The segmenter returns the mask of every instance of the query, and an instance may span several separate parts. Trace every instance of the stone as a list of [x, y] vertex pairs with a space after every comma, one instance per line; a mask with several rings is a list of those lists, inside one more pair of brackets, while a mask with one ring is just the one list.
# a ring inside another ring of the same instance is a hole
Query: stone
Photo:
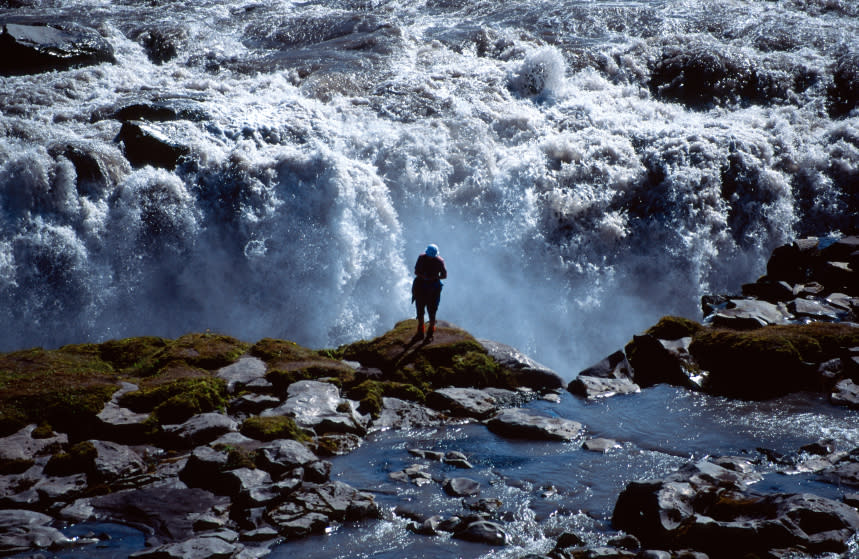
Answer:
[[731, 299], [726, 307], [716, 311], [706, 318], [714, 326], [738, 330], [759, 328], [768, 325], [787, 324], [791, 320], [787, 309], [769, 302], [751, 299]]
[[266, 371], [266, 363], [257, 357], [245, 356], [235, 362], [218, 370], [216, 375], [226, 381], [228, 393], [234, 394], [245, 385], [260, 378], [264, 378]]
[[469, 462], [467, 458], [463, 453], [456, 451], [448, 451], [445, 455], [443, 459], [444, 463], [458, 468], [465, 469], [470, 469], [474, 466]]
[[320, 453], [324, 452], [331, 455], [346, 455], [358, 449], [363, 444], [363, 439], [355, 434], [347, 433], [332, 433], [316, 437], [317, 449]]
[[458, 477], [456, 478], [449, 478], [443, 481], [443, 489], [448, 495], [462, 497], [475, 495], [479, 493], [480, 487], [480, 483], [469, 478]]
[[256, 529], [243, 532], [240, 536], [241, 541], [246, 542], [263, 542], [273, 540], [279, 536], [279, 532], [273, 528], [267, 526]]
[[682, 347], [685, 340], [678, 342], [663, 341], [649, 334], [633, 336], [633, 340], [625, 346], [625, 352], [632, 367], [635, 383], [642, 387], [647, 387], [662, 383], [693, 388], [696, 386], [692, 381], [685, 367], [688, 355], [681, 356], [678, 347]]
[[850, 266], [847, 262], [835, 262], [831, 261], [825, 263], [821, 272], [821, 282], [829, 292], [842, 292], [851, 295], [859, 295], [859, 276]]
[[38, 548], [44, 549], [70, 544], [70, 540], [58, 530], [50, 526], [53, 521], [52, 517], [38, 512], [27, 510], [6, 509], [0, 511], [0, 554], [5, 555], [28, 551]]
[[[126, 105], [105, 116], [120, 121], [142, 121], [157, 122], [181, 120], [186, 120], [198, 122], [209, 118], [203, 109], [194, 101], [178, 98], [180, 99], [164, 99], [157, 101], [146, 101]], [[94, 115], [92, 119], [97, 120], [102, 115]], [[257, 359], [252, 357], [244, 357], [241, 359]]]
[[849, 378], [845, 378], [836, 383], [830, 395], [830, 400], [833, 404], [845, 406], [855, 409], [859, 409], [859, 385]]
[[76, 499], [72, 504], [61, 509], [58, 514], [58, 518], [73, 524], [86, 522], [94, 518], [94, 509], [88, 498]]
[[640, 387], [629, 379], [623, 378], [605, 378], [585, 375], [581, 372], [578, 377], [569, 383], [568, 390], [572, 394], [589, 399], [610, 397], [623, 394], [630, 394], [640, 392]]
[[138, 489], [126, 490], [92, 498], [91, 503], [98, 515], [103, 515], [113, 521], [134, 526], [143, 526], [149, 534], [148, 541], [149, 545], [160, 545], [167, 542], [183, 541], [195, 536], [194, 520], [219, 505], [226, 505], [228, 500], [203, 489], [193, 488], [148, 486]]
[[267, 517], [277, 528], [279, 533], [288, 539], [299, 538], [315, 533], [322, 533], [329, 523], [328, 517], [322, 514], [312, 512], [299, 514], [282, 514], [278, 508], [269, 513]]
[[482, 390], [471, 388], [458, 388], [452, 387], [435, 390], [427, 395], [427, 405], [436, 410], [446, 410], [453, 415], [483, 419], [492, 415], [497, 410], [497, 400]]
[[788, 303], [788, 310], [794, 315], [799, 318], [807, 318], [816, 321], [838, 321], [844, 313], [838, 309], [819, 301], [807, 299], [794, 299]]
[[303, 380], [289, 384], [287, 401], [282, 405], [265, 411], [260, 416], [272, 416], [285, 415], [293, 418], [300, 427], [311, 429], [320, 434], [331, 432], [351, 433], [361, 435], [366, 433], [370, 418], [357, 412], [357, 403], [340, 398], [338, 387], [330, 383], [308, 380]]
[[848, 505], [810, 494], [758, 494], [749, 490], [750, 485], [760, 478], [746, 461], [730, 457], [720, 461], [730, 468], [704, 460], [687, 465], [663, 479], [632, 482], [620, 493], [612, 519], [613, 526], [636, 536], [645, 547], [660, 549], [689, 549], [715, 556], [727, 556], [739, 549], [762, 556], [772, 549], [806, 550], [813, 553], [828, 551], [841, 552], [847, 549], [847, 542], [859, 528], [859, 512]]
[[393, 429], [401, 430], [412, 429], [418, 429], [440, 425], [442, 420], [438, 412], [416, 403], [390, 397], [382, 397], [383, 406], [378, 418], [373, 421], [370, 430], [371, 432]]
[[209, 536], [199, 536], [181, 542], [166, 544], [153, 549], [135, 553], [128, 557], [134, 559], [229, 559], [237, 552], [237, 546], [226, 542], [221, 538]]
[[149, 413], [138, 413], [119, 405], [119, 399], [127, 393], [136, 391], [139, 387], [134, 384], [126, 382], [120, 382], [120, 389], [115, 392], [97, 416], [100, 423], [100, 435], [108, 439], [127, 442], [140, 442], [145, 439], [146, 423], [149, 417]]
[[435, 461], [440, 461], [444, 460], [445, 456], [444, 452], [412, 448], [408, 450], [409, 454], [422, 458]]
[[90, 440], [97, 452], [94, 461], [94, 472], [96, 479], [107, 482], [112, 482], [124, 478], [145, 473], [146, 466], [141, 457], [130, 447], [109, 441]]
[[182, 158], [191, 153], [189, 148], [170, 139], [156, 127], [141, 121], [125, 121], [115, 139], [123, 145], [125, 156], [134, 168], [139, 168], [148, 165], [173, 170]]
[[207, 446], [202, 446], [194, 449], [178, 476], [186, 485], [210, 490], [217, 490], [221, 484], [223, 470], [227, 467], [228, 457], [226, 452], [217, 451]]
[[582, 424], [576, 421], [555, 417], [544, 416], [528, 409], [516, 408], [507, 408], [499, 411], [497, 415], [485, 423], [492, 432], [506, 437], [566, 441], [574, 440], [582, 433]]
[[64, 434], [55, 434], [47, 438], [32, 438], [33, 431], [37, 428], [36, 424], [31, 424], [8, 436], [0, 438], [0, 465], [3, 469], [2, 473], [20, 473], [30, 467], [38, 456], [45, 454], [68, 444], [68, 436]]
[[68, 476], [51, 477], [47, 477], [38, 481], [31, 489], [37, 493], [39, 497], [39, 501], [49, 506], [54, 505], [59, 502], [66, 503], [70, 503], [81, 495], [88, 485], [88, 481], [87, 474], [82, 473]]
[[606, 453], [612, 450], [619, 449], [622, 447], [614, 440], [605, 438], [595, 438], [586, 440], [583, 444], [582, 447], [586, 450], [594, 452]]
[[344, 483], [335, 481], [319, 485], [303, 486], [290, 495], [288, 502], [266, 513], [266, 518], [286, 537], [302, 537], [312, 533], [319, 533], [332, 521], [354, 521], [378, 516], [379, 510], [371, 495], [359, 491]]
[[497, 523], [484, 520], [481, 520], [469, 523], [464, 527], [454, 532], [453, 538], [499, 546], [506, 545], [508, 541], [508, 536], [501, 526]]
[[272, 480], [269, 473], [260, 469], [254, 469], [243, 467], [224, 472], [221, 477], [222, 480], [220, 493], [231, 497], [240, 501], [246, 499], [251, 490], [258, 487], [271, 484]]
[[628, 380], [632, 378], [632, 368], [628, 361], [624, 352], [620, 350], [618, 350], [597, 363], [581, 371], [578, 376], [584, 376], [593, 378], [608, 379], [624, 379]]
[[174, 444], [186, 448], [206, 444], [226, 433], [238, 431], [238, 423], [227, 415], [215, 412], [208, 412], [195, 415], [182, 424], [164, 425], [163, 429]]
[[296, 441], [287, 439], [282, 439], [262, 445], [257, 451], [257, 466], [277, 477], [282, 475], [296, 468], [302, 468], [320, 460], [315, 454], [302, 444]]
[[793, 299], [794, 295], [794, 291], [793, 287], [790, 283], [783, 281], [772, 281], [767, 278], [756, 282], [742, 285], [741, 290], [743, 296], [763, 300], [772, 303], [776, 303]]
[[530, 388], [534, 390], [552, 390], [564, 387], [564, 381], [556, 372], [532, 359], [511, 346], [488, 340], [481, 339], [477, 341], [486, 349], [488, 354], [503, 367], [512, 373], [518, 385]]
[[3, 24], [3, 29], [0, 35], [0, 49], [4, 54], [0, 63], [0, 75], [6, 76], [42, 73], [53, 70], [64, 70], [72, 68], [116, 61], [112, 47], [96, 30], [70, 22], [59, 24], [39, 24], [31, 25], [11, 23]]
[[859, 250], [859, 236], [845, 236], [829, 245], [820, 252], [824, 260], [833, 261], [847, 262], [851, 254]]
[[232, 400], [229, 404], [229, 410], [231, 414], [258, 415], [263, 411], [275, 407], [281, 403], [281, 399], [265, 394], [246, 394]]

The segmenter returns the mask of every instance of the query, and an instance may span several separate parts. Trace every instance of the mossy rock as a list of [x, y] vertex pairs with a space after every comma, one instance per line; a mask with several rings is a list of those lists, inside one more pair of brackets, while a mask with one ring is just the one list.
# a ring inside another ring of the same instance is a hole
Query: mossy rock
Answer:
[[201, 378], [183, 378], [147, 387], [123, 395], [119, 403], [138, 413], [150, 412], [152, 421], [160, 425], [180, 423], [199, 413], [210, 412], [225, 407], [227, 399], [226, 385], [223, 379], [209, 376]]
[[157, 363], [157, 355], [169, 346], [170, 340], [158, 337], [134, 337], [104, 342], [100, 346], [100, 357], [106, 362], [111, 364], [115, 370], [134, 369], [129, 373], [144, 376], [150, 374]]
[[711, 372], [704, 389], [716, 394], [756, 399], [773, 397], [796, 391], [818, 388], [817, 364], [831, 358], [838, 357], [843, 348], [859, 346], [859, 329], [845, 324], [813, 323], [805, 325], [787, 325], [771, 326], [749, 331], [739, 331], [720, 329], [703, 329], [696, 333], [689, 349], [691, 354], [703, 370]]
[[412, 384], [388, 381], [366, 380], [355, 386], [345, 391], [346, 398], [359, 401], [359, 411], [364, 414], [369, 413], [377, 418], [383, 406], [382, 397], [392, 397], [417, 402], [423, 404], [426, 398], [425, 392]]
[[254, 416], [246, 419], [243, 423], [241, 429], [241, 433], [250, 438], [261, 441], [271, 441], [281, 439], [290, 439], [304, 442], [310, 440], [308, 434], [298, 427], [292, 418], [285, 416], [272, 416], [268, 417]]
[[35, 348], [0, 355], [0, 436], [8, 435], [31, 423], [47, 422], [53, 425], [62, 425], [67, 433], [74, 435], [88, 432], [96, 423], [96, 416], [118, 387], [118, 379], [110, 364], [103, 361], [97, 345], [86, 344], [63, 347], [55, 350]]
[[290, 384], [302, 380], [313, 380], [323, 378], [336, 379], [335, 383], [341, 386], [352, 382], [354, 378], [354, 370], [340, 360], [332, 357], [336, 352], [331, 350], [320, 352], [303, 347], [291, 341], [266, 338], [259, 341], [250, 348], [249, 353], [267, 363], [266, 379], [274, 385], [277, 390], [285, 390]]
[[291, 341], [269, 338], [264, 338], [255, 343], [249, 350], [250, 354], [264, 361], [268, 364], [276, 364], [280, 362], [309, 361], [322, 357], [315, 351], [304, 347]]
[[656, 338], [666, 340], [676, 340], [681, 338], [694, 336], [698, 332], [705, 327], [695, 321], [681, 317], [673, 316], [664, 316], [656, 324], [646, 331], [646, 334], [652, 335]]
[[413, 338], [418, 323], [413, 319], [400, 322], [391, 331], [370, 341], [360, 341], [342, 348], [344, 358], [357, 361], [366, 366], [381, 369], [386, 380], [411, 384], [423, 390], [451, 385], [481, 387], [490, 386], [513, 387], [515, 383], [511, 374], [497, 364], [487, 353], [484, 347], [469, 333], [445, 322], [439, 322], [433, 340], [429, 342]]
[[94, 467], [94, 462], [97, 457], [98, 453], [93, 443], [86, 441], [82, 441], [70, 447], [68, 451], [64, 452], [59, 452], [53, 455], [46, 465], [44, 471], [46, 475], [57, 476], [66, 476], [79, 473], [91, 473]]

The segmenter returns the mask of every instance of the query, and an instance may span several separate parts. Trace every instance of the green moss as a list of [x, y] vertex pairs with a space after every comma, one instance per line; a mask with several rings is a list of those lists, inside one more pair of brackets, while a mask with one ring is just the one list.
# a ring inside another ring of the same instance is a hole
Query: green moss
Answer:
[[136, 375], [145, 376], [152, 373], [157, 365], [157, 355], [167, 347], [170, 341], [159, 337], [135, 337], [123, 339], [106, 341], [100, 345], [100, 355], [103, 360], [111, 364], [116, 370], [133, 369], [130, 373]]
[[82, 441], [70, 447], [67, 452], [59, 452], [53, 455], [46, 465], [44, 470], [47, 475], [58, 476], [64, 476], [79, 473], [90, 473], [93, 468], [94, 461], [97, 457], [97, 451], [94, 445], [88, 441]]
[[268, 363], [314, 360], [322, 356], [316, 352], [290, 341], [269, 338], [265, 338], [260, 340], [251, 347], [249, 351], [250, 354]]
[[737, 331], [721, 329], [701, 329], [694, 337], [689, 351], [702, 368], [711, 372], [706, 387], [711, 392], [725, 395], [755, 398], [767, 398], [795, 391], [815, 388], [817, 363], [838, 355], [842, 348], [859, 345], [859, 329], [843, 324], [814, 323], [806, 325], [793, 325], [771, 326], [749, 331]]
[[35, 439], [45, 439], [50, 438], [54, 436], [53, 428], [48, 422], [43, 420], [31, 433], [31, 437]]
[[412, 384], [388, 381], [366, 380], [356, 386], [347, 389], [345, 393], [347, 398], [359, 401], [359, 412], [364, 413], [370, 413], [376, 418], [382, 410], [382, 397], [391, 397], [423, 403], [425, 399], [425, 392]]
[[263, 441], [270, 441], [280, 439], [290, 439], [300, 441], [307, 441], [311, 439], [306, 433], [297, 426], [292, 418], [284, 416], [276, 416], [268, 417], [254, 416], [245, 420], [241, 428], [241, 433], [246, 436], [253, 439]]
[[646, 331], [646, 333], [660, 339], [669, 340], [676, 340], [681, 338], [693, 336], [704, 327], [700, 324], [692, 320], [675, 316], [665, 316], [660, 319], [657, 324]]
[[184, 335], [168, 345], [158, 356], [158, 360], [163, 364], [172, 361], [182, 361], [191, 366], [212, 370], [221, 368], [234, 362], [248, 350], [249, 345], [229, 336], [212, 333], [193, 333]]
[[0, 459], [0, 475], [11, 475], [23, 473], [35, 464], [33, 459], [15, 458], [13, 459]]
[[226, 404], [226, 385], [222, 378], [211, 377], [183, 378], [162, 384], [144, 388], [125, 394], [120, 400], [120, 404], [139, 413], [151, 412], [153, 420], [159, 424], [181, 423], [196, 414], [208, 412], [223, 408]]

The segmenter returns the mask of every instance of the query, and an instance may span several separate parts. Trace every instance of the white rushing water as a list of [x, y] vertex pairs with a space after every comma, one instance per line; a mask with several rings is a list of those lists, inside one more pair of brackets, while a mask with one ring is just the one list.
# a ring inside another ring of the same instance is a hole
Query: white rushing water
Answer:
[[[437, 242], [450, 270], [438, 315], [478, 335], [518, 346], [569, 378], [666, 313], [697, 317], [700, 294], [736, 289], [762, 273], [769, 250], [797, 235], [853, 231], [859, 227], [859, 115], [839, 104], [839, 74], [859, 52], [859, 7], [847, 0], [605, 2], [601, 1], [213, 1], [109, 2], [10, 0], [0, 3], [0, 22], [74, 22], [96, 28], [114, 49], [117, 63], [0, 79], [0, 351], [146, 334], [169, 336], [208, 328], [251, 341], [271, 335], [322, 348], [378, 334], [412, 313], [408, 291], [413, 262], [428, 242]], [[190, 155], [174, 170], [131, 166], [115, 139], [122, 123], [111, 114], [138, 102], [189, 107], [204, 116], [151, 124], [167, 137], [190, 148]]]

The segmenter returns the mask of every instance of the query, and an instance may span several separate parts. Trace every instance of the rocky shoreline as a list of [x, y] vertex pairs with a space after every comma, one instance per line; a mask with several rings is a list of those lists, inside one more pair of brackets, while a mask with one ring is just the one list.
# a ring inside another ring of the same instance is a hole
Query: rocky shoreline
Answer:
[[[414, 321], [404, 321], [379, 338], [319, 352], [282, 340], [265, 339], [250, 345], [221, 334], [191, 334], [178, 339], [136, 338], [42, 350], [38, 348], [0, 355], [0, 555], [95, 544], [100, 536], [69, 538], [59, 528], [83, 522], [108, 521], [135, 527], [144, 532], [147, 546], [133, 557], [263, 557], [277, 544], [323, 532], [341, 522], [366, 522], [392, 515], [409, 519], [415, 534], [441, 534], [496, 547], [509, 541], [497, 501], [480, 498], [480, 483], [468, 477], [469, 457], [459, 452], [410, 448], [415, 464], [389, 475], [397, 484], [438, 485], [451, 498], [462, 499], [467, 515], [425, 516], [402, 506], [393, 511], [380, 508], [372, 494], [331, 478], [331, 457], [352, 452], [377, 431], [438, 425], [453, 421], [483, 422], [498, 437], [571, 442], [597, 452], [610, 451], [617, 443], [603, 438], [588, 439], [583, 424], [520, 406], [539, 397], [554, 402], [565, 387], [561, 377], [509, 346], [477, 338], [450, 324], [442, 323], [433, 342], [413, 339]], [[583, 398], [605, 398], [667, 383], [719, 396], [761, 400], [801, 390], [826, 393], [833, 404], [859, 408], [859, 282], [856, 275], [859, 237], [835, 240], [802, 240], [774, 251], [765, 277], [743, 287], [743, 296], [705, 296], [704, 323], [668, 316], [617, 352], [584, 371], [565, 388]], [[822, 482], [845, 488], [842, 502], [816, 495], [757, 493], [760, 467], [749, 457], [713, 457], [692, 462], [662, 479], [629, 481], [617, 500], [611, 524], [618, 534], [599, 544], [565, 532], [545, 557], [736, 558], [738, 550], [759, 558], [846, 552], [859, 531], [859, 449], [837, 449], [824, 440], [790, 455], [770, 457], [784, 471], [814, 472]], [[439, 478], [426, 471], [432, 462], [442, 462], [464, 474]]]

